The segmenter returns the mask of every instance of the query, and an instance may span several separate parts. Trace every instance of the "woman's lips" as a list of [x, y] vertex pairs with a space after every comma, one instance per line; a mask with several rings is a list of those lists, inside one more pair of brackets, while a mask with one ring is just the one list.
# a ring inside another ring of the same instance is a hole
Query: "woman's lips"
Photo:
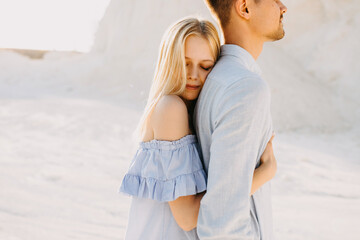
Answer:
[[187, 89], [191, 90], [195, 90], [199, 89], [200, 86], [195, 85], [191, 85], [187, 84], [186, 87]]

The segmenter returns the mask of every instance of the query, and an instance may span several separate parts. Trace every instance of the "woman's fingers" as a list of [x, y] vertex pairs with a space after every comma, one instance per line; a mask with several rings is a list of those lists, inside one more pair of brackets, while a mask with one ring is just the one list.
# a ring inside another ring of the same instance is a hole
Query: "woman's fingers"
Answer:
[[276, 134], [275, 133], [274, 131], [272, 134], [271, 141], [272, 141]]
[[274, 156], [272, 144], [272, 142], [275, 136], [275, 133], [273, 132], [271, 137], [261, 157], [260, 158], [261, 162], [264, 163], [268, 161], [271, 161]]
[[273, 138], [274, 140], [275, 135], [272, 135], [272, 136], [268, 143], [272, 143]]

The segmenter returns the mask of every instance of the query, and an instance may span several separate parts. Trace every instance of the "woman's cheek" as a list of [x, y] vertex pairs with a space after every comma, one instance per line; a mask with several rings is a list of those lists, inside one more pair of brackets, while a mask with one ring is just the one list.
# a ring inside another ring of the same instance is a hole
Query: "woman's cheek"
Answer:
[[205, 81], [207, 77], [210, 72], [209, 71], [205, 73], [203, 78], [204, 80], [202, 81]]

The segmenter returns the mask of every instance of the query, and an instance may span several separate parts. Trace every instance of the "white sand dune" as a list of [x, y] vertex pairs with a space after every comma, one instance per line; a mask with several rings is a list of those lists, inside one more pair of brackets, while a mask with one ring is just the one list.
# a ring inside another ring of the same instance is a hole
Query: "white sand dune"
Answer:
[[[287, 0], [288, 12], [284, 16], [284, 23], [286, 34], [285, 39], [276, 43], [269, 43], [265, 45], [264, 51], [259, 60], [265, 76], [273, 90], [273, 117], [279, 131], [286, 130], [294, 130], [306, 128], [318, 132], [339, 131], [348, 130], [360, 121], [360, 99], [358, 93], [360, 89], [358, 82], [360, 70], [357, 66], [360, 53], [357, 42], [360, 35], [360, 3], [356, 0], [343, 1], [339, 8], [339, 2], [334, 0]], [[145, 94], [139, 95], [140, 90], [147, 90], [150, 84], [161, 36], [170, 23], [181, 17], [189, 15], [198, 15], [208, 19], [212, 19], [202, 1], [179, 1], [171, 2], [158, 0], [149, 2], [143, 1], [125, 5], [123, 1], [111, 1], [105, 16], [101, 22], [94, 45], [93, 52], [106, 53], [107, 68], [121, 70], [108, 77], [108, 81], [121, 81], [121, 85], [133, 86], [136, 98], [146, 98]], [[125, 87], [123, 92], [129, 92]]]
[[[116, 193], [136, 148], [136, 143], [132, 142], [131, 135], [140, 116], [151, 79], [161, 34], [171, 21], [191, 13], [196, 9], [210, 19], [202, 1], [152, 1], [134, 2], [114, 0], [110, 4], [100, 26], [93, 52], [81, 55], [76, 54], [46, 53], [44, 60], [32, 60], [12, 52], [0, 50], [0, 240], [39, 239], [124, 239], [130, 198]], [[274, 226], [277, 240], [359, 239], [360, 231], [356, 224], [360, 221], [360, 172], [359, 83], [359, 49], [355, 47], [359, 34], [359, 2], [348, 0], [340, 4], [332, 0], [322, 1], [288, 0], [288, 12], [285, 19], [286, 38], [278, 43], [266, 44], [259, 63], [271, 87], [274, 124], [278, 132], [274, 141], [274, 148], [278, 162], [278, 173], [272, 181]]]

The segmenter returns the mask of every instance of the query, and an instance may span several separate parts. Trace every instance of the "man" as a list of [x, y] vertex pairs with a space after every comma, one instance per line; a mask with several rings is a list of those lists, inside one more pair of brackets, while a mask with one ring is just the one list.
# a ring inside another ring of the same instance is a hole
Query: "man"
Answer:
[[197, 226], [197, 232], [200, 240], [220, 240], [250, 239], [273, 240], [272, 212], [270, 182], [266, 183], [250, 197], [251, 185], [254, 171], [260, 164], [260, 158], [273, 133], [273, 129], [270, 111], [270, 92], [268, 84], [260, 77], [261, 71], [255, 61], [261, 53], [264, 42], [278, 40], [285, 36], [281, 20], [287, 9], [281, 1], [273, 0], [204, 0], [220, 24], [226, 44], [221, 47], [221, 57], [206, 80], [196, 105], [194, 122], [203, 154], [204, 166], [208, 176], [207, 191], [201, 201]]

